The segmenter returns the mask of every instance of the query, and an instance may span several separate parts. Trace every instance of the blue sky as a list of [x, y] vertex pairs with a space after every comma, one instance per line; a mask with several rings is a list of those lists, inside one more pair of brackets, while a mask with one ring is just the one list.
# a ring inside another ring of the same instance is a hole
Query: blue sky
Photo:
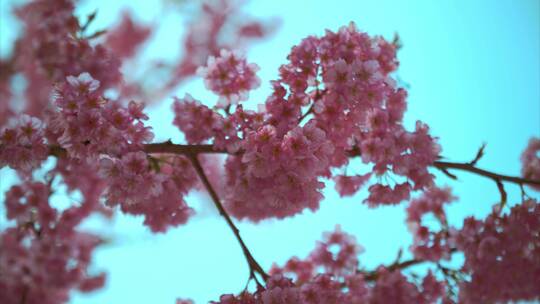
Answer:
[[[518, 176], [520, 168], [519, 156], [531, 136], [540, 136], [540, 1], [481, 0], [413, 1], [318, 1], [252, 0], [245, 6], [248, 13], [263, 17], [279, 16], [281, 24], [272, 38], [253, 47], [248, 53], [248, 59], [260, 66], [261, 88], [251, 94], [251, 105], [263, 103], [270, 90], [269, 81], [277, 77], [277, 69], [284, 61], [291, 47], [308, 35], [322, 35], [327, 28], [333, 31], [353, 20], [362, 31], [391, 38], [396, 31], [405, 45], [398, 54], [400, 62], [399, 77], [410, 86], [406, 122], [410, 128], [417, 119], [428, 123], [443, 148], [443, 155], [453, 161], [470, 161], [482, 143], [487, 143], [486, 154], [479, 164], [482, 168]], [[118, 215], [111, 224], [97, 220], [89, 224], [90, 228], [105, 233], [112, 242], [96, 252], [93, 270], [106, 270], [109, 274], [106, 289], [87, 295], [75, 295], [71, 303], [174, 303], [175, 297], [190, 297], [200, 304], [218, 298], [220, 294], [238, 292], [246, 285], [248, 270], [240, 249], [224, 222], [210, 207], [206, 195], [193, 193], [188, 200], [203, 212], [188, 223], [165, 234], [154, 235], [141, 225], [142, 219]], [[239, 227], [246, 242], [263, 267], [269, 268], [274, 261], [281, 264], [293, 255], [303, 257], [311, 250], [322, 233], [340, 224], [344, 230], [355, 235], [366, 250], [360, 257], [361, 264], [369, 268], [392, 261], [400, 247], [407, 248], [411, 240], [404, 223], [404, 206], [369, 209], [361, 203], [366, 196], [365, 190], [351, 198], [339, 199], [330, 181], [318, 213], [308, 212], [284, 221], [266, 221], [256, 225], [241, 221]], [[99, 28], [112, 23], [122, 7], [127, 6], [144, 22], [159, 22], [162, 26], [153, 45], [145, 51], [145, 56], [170, 56], [176, 53], [184, 22], [173, 11], [157, 19], [161, 8], [154, 1], [134, 0], [128, 1], [82, 0], [78, 13], [82, 16], [95, 9], [99, 9], [95, 27]], [[451, 185], [459, 200], [448, 209], [451, 222], [457, 225], [468, 215], [484, 216], [499, 198], [496, 186], [492, 181], [457, 171], [459, 181], [438, 178], [438, 185]], [[170, 98], [150, 110], [151, 122], [159, 140], [180, 138], [180, 133], [171, 126]], [[13, 24], [5, 15], [11, 1], [1, 1], [0, 39], [2, 54], [12, 36]], [[178, 96], [188, 92], [210, 104], [218, 98], [205, 91], [201, 79], [195, 79], [177, 90]], [[512, 204], [519, 200], [519, 188], [508, 184], [509, 200]], [[4, 169], [1, 173], [0, 190], [6, 189], [10, 184], [9, 172]]]

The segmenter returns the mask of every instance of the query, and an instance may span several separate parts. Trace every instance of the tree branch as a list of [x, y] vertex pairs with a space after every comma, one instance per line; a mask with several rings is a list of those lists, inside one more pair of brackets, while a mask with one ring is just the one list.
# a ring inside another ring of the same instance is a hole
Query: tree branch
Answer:
[[[388, 271], [402, 270], [407, 268], [413, 266], [427, 262], [431, 262], [432, 261], [417, 259], [412, 259], [401, 262], [399, 262], [399, 259], [395, 259], [397, 260], [393, 263], [385, 267]], [[379, 272], [376, 270], [372, 270], [374, 271], [364, 272], [364, 280], [369, 281], [376, 281], [378, 278]], [[457, 248], [453, 248], [450, 250], [450, 254], [453, 254], [457, 252]], [[362, 273], [362, 271], [358, 272]]]
[[194, 145], [186, 145], [174, 144], [170, 141], [162, 143], [156, 143], [148, 144], [144, 145], [144, 151], [147, 153], [166, 153], [186, 155], [194, 155], [202, 153], [227, 153], [223, 150], [215, 150], [213, 146], [208, 144]]
[[[534, 180], [515, 176], [511, 176], [499, 174], [476, 167], [473, 162], [465, 163], [460, 163], [440, 161], [436, 161], [431, 165], [448, 175], [449, 171], [447, 170], [458, 170], [465, 171], [489, 178], [495, 181], [499, 180], [502, 182], [509, 182], [521, 185], [540, 185], [540, 180]], [[231, 154], [223, 149], [215, 149], [211, 144], [198, 144], [190, 145], [174, 144], [170, 141], [160, 143], [144, 144], [144, 151], [147, 153], [166, 153], [184, 155], [189, 156], [204, 153], [218, 153]], [[50, 155], [61, 157], [65, 156], [66, 150], [58, 146], [50, 146]], [[352, 150], [348, 151], [348, 155], [352, 157], [360, 155], [360, 150], [354, 146]], [[242, 154], [241, 150], [234, 154]], [[453, 174], [450, 175], [453, 179]]]
[[526, 184], [531, 185], [540, 185], [540, 180], [535, 180], [519, 177], [498, 174], [485, 170], [476, 167], [470, 163], [458, 163], [439, 161], [435, 161], [433, 164], [434, 167], [442, 170], [446, 170], [450, 169], [466, 171], [472, 173], [489, 178], [496, 181], [498, 180], [502, 182], [503, 181], [513, 183], [520, 185]]
[[228, 225], [233, 232], [242, 249], [244, 255], [250, 269], [250, 278], [252, 278], [259, 284], [255, 275], [257, 272], [266, 281], [269, 276], [265, 272], [252, 255], [248, 248], [245, 244], [243, 240], [240, 235], [239, 229], [235, 225], [221, 203], [219, 198], [205, 174], [203, 169], [197, 157], [197, 153], [190, 153], [186, 156], [188, 156], [192, 163], [199, 177], [208, 191], [212, 199], [214, 204], [219, 211], [220, 215], [224, 217]]

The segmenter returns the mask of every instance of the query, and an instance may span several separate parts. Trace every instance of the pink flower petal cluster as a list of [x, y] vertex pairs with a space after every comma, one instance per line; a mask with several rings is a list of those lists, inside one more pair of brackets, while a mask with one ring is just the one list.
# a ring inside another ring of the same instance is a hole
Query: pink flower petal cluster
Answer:
[[198, 100], [194, 99], [190, 94], [186, 94], [183, 98], [175, 98], [173, 105], [173, 111], [175, 114], [173, 124], [179, 128], [184, 134], [187, 142], [191, 144], [195, 144], [202, 143], [216, 135], [219, 130], [219, 126], [223, 126], [223, 117], [211, 109], [204, 105]]
[[436, 280], [431, 271], [425, 276], [420, 287], [408, 281], [406, 276], [397, 271], [391, 271], [381, 268], [378, 273], [378, 278], [370, 293], [369, 300], [363, 303], [377, 304], [394, 303], [439, 303], [445, 296], [445, 284]]
[[109, 157], [102, 158], [100, 162], [100, 172], [107, 181], [107, 188], [105, 194], [107, 205], [112, 206], [120, 205], [122, 211], [126, 213], [145, 216], [144, 224], [148, 226], [153, 232], [165, 232], [167, 228], [185, 224], [194, 211], [184, 201], [183, 196], [196, 185], [197, 179], [189, 161], [181, 156], [150, 158], [143, 151], [127, 153], [118, 159]]
[[372, 37], [360, 32], [352, 25], [342, 28], [336, 33], [329, 31], [321, 38], [309, 37], [293, 48], [289, 57], [290, 62], [280, 68], [280, 79], [274, 86], [274, 93], [267, 101], [266, 108], [270, 115], [269, 122], [276, 126], [279, 132], [285, 132], [296, 124], [302, 116], [302, 107], [310, 103], [313, 105], [305, 114], [312, 114], [319, 128], [325, 131], [335, 148], [331, 161], [332, 166], [341, 166], [348, 163], [351, 151], [358, 151], [364, 162], [373, 165], [373, 172], [378, 176], [389, 174], [405, 177], [407, 181], [389, 185], [377, 184], [370, 187], [370, 196], [366, 201], [372, 206], [383, 204], [396, 204], [409, 198], [411, 191], [423, 189], [432, 184], [433, 177], [426, 168], [435, 161], [440, 151], [439, 147], [429, 134], [427, 125], [418, 122], [415, 131], [409, 132], [401, 124], [406, 105], [406, 90], [397, 87], [390, 74], [397, 66], [394, 45], [379, 37]]
[[32, 170], [38, 168], [41, 164], [48, 156], [49, 150], [44, 139], [44, 126], [42, 121], [37, 118], [26, 115], [22, 115], [18, 120], [13, 120], [11, 124], [0, 130], [0, 168], [7, 166], [24, 173], [28, 173]]
[[272, 32], [276, 25], [269, 22], [259, 20], [247, 15], [242, 9], [244, 2], [235, 0], [228, 0], [210, 1], [206, 0], [200, 2], [200, 6], [197, 13], [190, 23], [186, 25], [186, 35], [181, 43], [182, 45], [183, 56], [175, 67], [174, 74], [171, 79], [167, 84], [165, 89], [173, 88], [187, 77], [195, 74], [198, 68], [206, 64], [209, 57], [212, 56], [217, 57], [222, 49], [243, 48], [249, 43], [256, 39], [266, 38]]
[[318, 243], [316, 247], [310, 254], [309, 259], [315, 264], [323, 267], [325, 273], [331, 274], [337, 277], [342, 277], [355, 273], [358, 266], [358, 255], [365, 250], [357, 243], [355, 237], [346, 233], [342, 232], [339, 224], [334, 231], [325, 233], [323, 236], [323, 241]]
[[122, 18], [119, 24], [107, 33], [105, 44], [118, 58], [124, 59], [134, 56], [139, 47], [148, 39], [152, 31], [151, 27], [139, 24], [134, 21], [129, 11], [124, 11], [122, 14]]
[[264, 116], [260, 113], [249, 110], [244, 111], [241, 105], [238, 105], [233, 114], [225, 117], [195, 99], [191, 95], [187, 94], [182, 98], [175, 98], [172, 108], [175, 114], [175, 118], [173, 122], [185, 136], [186, 140], [189, 144], [198, 144], [213, 139], [213, 144], [216, 149], [225, 149], [231, 153], [236, 153], [241, 147], [241, 136], [252, 130], [261, 126], [264, 120]]
[[336, 184], [336, 189], [341, 197], [350, 196], [354, 195], [361, 187], [367, 183], [371, 176], [371, 173], [366, 173], [368, 174], [351, 176], [343, 175], [338, 175], [334, 176], [334, 180]]
[[397, 66], [395, 55], [395, 46], [378, 37], [373, 38], [364, 33], [358, 32], [353, 23], [349, 27], [342, 28], [336, 33], [329, 32], [319, 40], [319, 55], [325, 91], [324, 96], [315, 102], [315, 117], [321, 128], [326, 131], [329, 137], [337, 148], [333, 163], [338, 165], [347, 163], [347, 151], [358, 148], [363, 161], [374, 165], [373, 172], [378, 176], [392, 173], [407, 178], [407, 182], [398, 183], [394, 186], [377, 184], [370, 187], [370, 195], [366, 201], [372, 206], [380, 204], [395, 204], [408, 199], [410, 191], [422, 189], [432, 184], [433, 177], [426, 169], [438, 156], [440, 149], [428, 132], [427, 126], [421, 123], [417, 123], [415, 132], [405, 131], [402, 122], [403, 114], [406, 108], [406, 90], [396, 87], [395, 82], [389, 75]]
[[61, 81], [69, 75], [77, 75], [84, 72], [89, 72], [100, 81], [103, 89], [108, 88], [117, 83], [122, 78], [119, 70], [120, 62], [115, 58], [101, 45], [92, 46], [87, 39], [79, 38], [81, 27], [77, 19], [74, 15], [74, 5], [72, 0], [37, 0], [17, 8], [16, 13], [18, 18], [22, 21], [24, 28], [24, 35], [16, 46], [20, 61], [29, 60], [25, 65], [36, 64], [35, 68], [39, 69], [39, 73], [47, 73], [52, 81]]
[[[401, 88], [397, 88], [389, 73], [395, 70], [397, 63], [395, 56], [395, 46], [378, 37], [372, 37], [360, 32], [352, 24], [335, 33], [328, 31], [322, 38], [308, 37], [293, 49], [289, 57], [290, 63], [280, 68], [280, 81], [285, 87], [275, 86], [275, 93], [267, 102], [267, 108], [275, 108], [276, 99], [285, 111], [273, 111], [271, 120], [275, 125], [288, 127], [299, 120], [302, 105], [312, 102], [313, 115], [318, 127], [325, 131], [335, 148], [331, 161], [332, 166], [340, 166], [348, 163], [351, 151], [355, 151], [365, 163], [373, 165], [373, 173], [378, 176], [390, 174], [406, 178], [405, 182], [398, 182], [394, 185], [375, 184], [370, 187], [370, 195], [366, 201], [371, 206], [382, 204], [396, 204], [409, 198], [411, 191], [423, 189], [432, 185], [433, 177], [426, 168], [435, 161], [441, 149], [429, 134], [426, 124], [418, 122], [415, 131], [411, 132], [404, 129], [402, 120], [406, 107], [407, 92]], [[347, 194], [351, 195], [354, 193], [350, 187]], [[324, 88], [319, 87], [321, 77]], [[286, 98], [286, 94], [286, 87], [290, 92]]]
[[[452, 196], [449, 188], [438, 188], [434, 187], [426, 190], [419, 198], [413, 199], [407, 209], [407, 225], [409, 230], [413, 235], [413, 243], [410, 248], [416, 258], [424, 260], [437, 261], [450, 258], [451, 242], [448, 238], [448, 225], [445, 212], [443, 208], [445, 204], [449, 203], [456, 198]], [[422, 224], [422, 217], [428, 213], [432, 213], [439, 222], [443, 229], [436, 232], [430, 230], [428, 226]]]
[[257, 88], [260, 84], [260, 79], [255, 75], [259, 68], [256, 64], [251, 63], [247, 63], [246, 58], [237, 52], [233, 52], [223, 49], [217, 57], [210, 56], [205, 67], [201, 67], [197, 73], [204, 78], [206, 87], [215, 93], [220, 96], [220, 100], [219, 105], [224, 107], [230, 104], [235, 104], [241, 101], [247, 100], [249, 91]]
[[100, 81], [100, 89], [104, 90], [118, 84], [122, 78], [120, 71], [120, 61], [109, 52], [106, 48], [99, 44], [91, 44], [89, 40], [83, 37], [82, 28], [74, 14], [74, 3], [70, 0], [36, 0], [17, 8], [16, 13], [23, 26], [23, 36], [16, 41], [13, 60], [17, 69], [23, 74], [27, 82], [26, 97], [26, 113], [41, 118], [49, 103], [49, 99], [52, 83], [63, 81], [68, 76], [87, 72]]
[[272, 274], [286, 275], [294, 277], [297, 284], [301, 284], [312, 279], [319, 273], [329, 274], [338, 279], [342, 279], [347, 278], [356, 273], [359, 265], [358, 256], [364, 249], [356, 241], [355, 237], [342, 231], [338, 224], [333, 231], [324, 233], [322, 241], [318, 242], [314, 250], [304, 260], [294, 257], [287, 261], [283, 268], [274, 264], [270, 272]]
[[456, 234], [456, 242], [458, 249], [464, 252], [465, 260], [462, 270], [470, 276], [469, 280], [460, 283], [460, 303], [502, 303], [518, 301], [529, 301], [540, 300], [540, 246], [540, 204], [535, 200], [528, 200], [513, 207], [508, 214], [500, 215], [494, 212], [484, 220], [477, 220], [471, 217], [465, 220], [462, 229]]
[[[522, 167], [521, 172], [522, 176], [529, 179], [540, 181], [540, 138], [531, 138], [526, 148], [523, 152], [521, 156]], [[536, 185], [529, 185], [536, 190], [540, 190], [540, 186]]]
[[83, 292], [91, 291], [103, 286], [105, 279], [105, 273], [91, 275], [88, 270], [93, 249], [102, 242], [97, 236], [77, 231], [75, 227], [93, 211], [99, 200], [86, 200], [79, 206], [75, 205], [61, 211], [51, 207], [49, 201], [51, 193], [49, 186], [38, 182], [26, 182], [20, 185], [12, 187], [6, 194], [5, 202], [7, 213], [7, 218], [15, 221], [16, 226], [8, 228], [0, 233], [0, 267], [1, 271], [0, 280], [0, 298], [3, 303], [21, 303], [21, 298], [27, 304], [56, 304], [68, 302], [71, 290], [77, 289]]
[[333, 152], [333, 148], [323, 131], [316, 127], [314, 123], [309, 123], [304, 126], [296, 128], [279, 137], [274, 126], [268, 125], [248, 133], [242, 144], [243, 155], [236, 157], [232, 156], [227, 159], [226, 165], [228, 192], [225, 198], [226, 208], [235, 216], [239, 218], [247, 218], [253, 221], [257, 221], [271, 217], [281, 218], [294, 215], [308, 208], [316, 211], [322, 198], [320, 191], [325, 185], [317, 179], [328, 171], [329, 155]]
[[83, 73], [78, 76], [68, 76], [66, 81], [58, 87], [54, 100], [57, 111], [50, 113], [49, 117], [47, 137], [50, 143], [55, 143], [67, 150], [70, 157], [82, 159], [87, 158], [94, 158], [101, 154], [120, 155], [125, 152], [140, 148], [142, 144], [150, 142], [153, 136], [149, 128], [141, 121], [148, 118], [141, 111], [140, 106], [132, 101], [127, 109], [103, 97], [99, 92], [100, 83], [87, 73]]

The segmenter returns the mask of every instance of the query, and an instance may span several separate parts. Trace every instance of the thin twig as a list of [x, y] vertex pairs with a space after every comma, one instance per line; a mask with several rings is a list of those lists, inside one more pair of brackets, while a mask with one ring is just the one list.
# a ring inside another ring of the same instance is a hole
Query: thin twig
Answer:
[[483, 143], [477, 152], [477, 153], [474, 159], [470, 162], [469, 163], [470, 165], [475, 166], [480, 159], [484, 156], [484, 152], [486, 145], [486, 143]]
[[495, 179], [495, 182], [500, 193], [501, 199], [499, 214], [503, 210], [507, 202], [507, 194], [505, 190], [504, 186], [500, 179]]

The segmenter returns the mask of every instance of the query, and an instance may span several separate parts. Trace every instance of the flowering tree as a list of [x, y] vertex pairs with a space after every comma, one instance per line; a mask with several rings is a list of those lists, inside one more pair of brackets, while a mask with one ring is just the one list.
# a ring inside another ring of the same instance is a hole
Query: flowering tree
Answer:
[[[318, 37], [308, 36], [293, 47], [285, 63], [279, 69], [279, 79], [272, 81], [272, 93], [257, 111], [245, 109], [243, 103], [260, 83], [257, 65], [249, 62], [241, 52], [250, 40], [265, 37], [271, 31], [267, 22], [238, 17], [238, 3], [228, 0], [203, 3], [181, 44], [185, 54], [173, 64], [151, 63], [147, 71], [165, 68], [166, 79], [157, 87], [120, 73], [121, 64], [135, 59], [136, 49], [148, 38], [153, 29], [135, 22], [126, 12], [117, 27], [89, 34], [88, 27], [96, 14], [80, 20], [74, 16], [74, 4], [69, 0], [35, 0], [15, 10], [25, 28], [10, 57], [0, 61], [0, 166], [14, 169], [21, 181], [6, 193], [4, 203], [9, 224], [0, 234], [0, 303], [66, 303], [72, 290], [91, 291], [104, 286], [105, 274], [88, 272], [93, 250], [104, 241], [97, 235], [86, 233], [77, 226], [94, 213], [109, 215], [116, 211], [144, 216], [144, 224], [157, 234], [187, 223], [194, 213], [183, 197], [193, 189], [205, 190], [234, 235], [248, 264], [250, 288], [221, 296], [215, 303], [486, 303], [540, 299], [540, 205], [525, 189], [540, 190], [540, 139], [533, 138], [522, 154], [522, 176], [509, 176], [478, 168], [477, 164], [484, 154], [483, 145], [471, 162], [448, 162], [441, 157], [442, 150], [426, 124], [418, 121], [413, 130], [407, 130], [402, 122], [407, 106], [407, 92], [392, 76], [398, 65], [396, 58], [400, 40], [390, 41], [362, 32], [353, 23]], [[307, 209], [317, 212], [322, 197], [323, 179], [334, 179], [339, 196], [350, 196], [367, 186], [370, 195], [363, 202], [371, 207], [407, 204], [407, 228], [413, 236], [412, 259], [403, 259], [401, 251], [394, 262], [371, 270], [360, 268], [358, 257], [362, 249], [353, 236], [339, 229], [326, 234], [309, 255], [265, 270], [242, 238], [235, 220], [258, 221], [291, 217]], [[492, 180], [500, 193], [500, 200], [485, 219], [466, 218], [459, 229], [448, 223], [444, 207], [456, 200], [449, 187], [441, 187], [432, 172], [437, 169], [453, 180], [461, 170]], [[185, 136], [185, 142], [153, 142], [152, 128], [146, 124], [145, 104], [167, 95], [184, 80], [195, 75], [203, 78], [207, 89], [219, 96], [215, 107], [209, 107], [190, 95], [173, 98], [174, 124]], [[82, 194], [82, 201], [63, 208], [55, 207], [49, 198], [61, 184]], [[505, 186], [512, 184], [521, 187], [522, 199], [509, 208]], [[354, 159], [361, 159], [365, 173], [349, 176], [339, 171]], [[408, 266], [426, 264], [428, 271], [419, 277], [404, 273]], [[23, 76], [28, 85], [22, 94], [14, 89], [14, 77]], [[464, 264], [457, 268], [444, 262], [456, 254], [464, 255]], [[440, 225], [428, 225], [423, 216], [431, 213]], [[223, 164], [208, 156], [218, 154], [224, 156]], [[178, 304], [192, 301], [178, 299]]]

